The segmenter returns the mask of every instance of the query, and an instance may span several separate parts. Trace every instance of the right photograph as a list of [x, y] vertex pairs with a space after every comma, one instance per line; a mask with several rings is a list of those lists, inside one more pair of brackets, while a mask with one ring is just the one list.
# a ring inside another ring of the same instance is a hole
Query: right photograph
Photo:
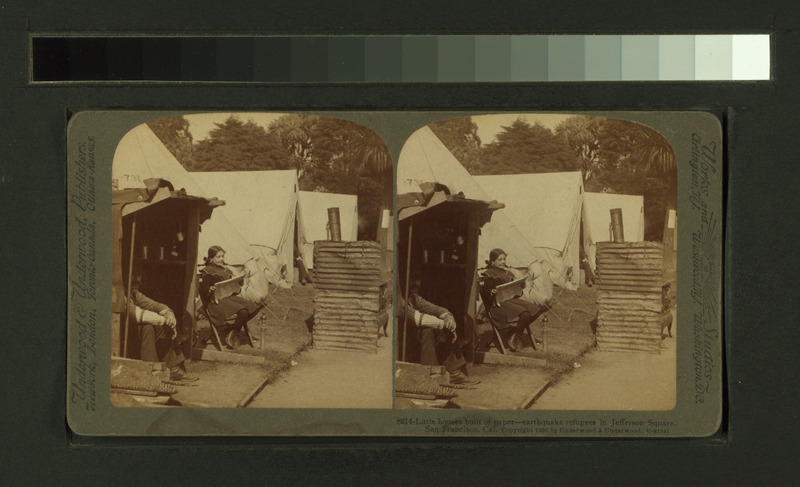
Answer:
[[663, 135], [644, 125], [612, 117], [582, 114], [506, 113], [445, 119], [421, 128], [405, 142], [397, 163], [396, 206], [397, 223], [395, 408], [498, 409], [664, 411], [676, 407], [676, 338], [677, 166], [674, 151]]

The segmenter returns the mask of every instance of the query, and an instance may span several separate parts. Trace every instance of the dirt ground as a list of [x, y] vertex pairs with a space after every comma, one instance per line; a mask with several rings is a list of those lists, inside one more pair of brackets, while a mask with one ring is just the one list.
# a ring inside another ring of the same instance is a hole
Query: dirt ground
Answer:
[[[181, 386], [173, 399], [182, 405], [196, 407], [305, 408], [392, 408], [392, 337], [380, 337], [377, 352], [319, 350], [311, 348], [312, 336], [308, 327], [308, 320], [313, 314], [313, 285], [296, 286], [290, 290], [279, 290], [269, 297], [267, 309], [249, 323], [251, 334], [260, 336], [261, 324], [265, 323], [265, 348], [257, 341], [254, 348], [245, 345], [226, 353], [263, 359], [263, 363], [255, 364], [229, 363], [212, 360], [195, 360], [190, 365], [191, 373], [200, 378], [196, 386]], [[205, 349], [216, 350], [210, 343]], [[198, 327], [208, 326], [201, 322]]]
[[[604, 352], [595, 349], [591, 324], [595, 311], [595, 288], [582, 287], [576, 292], [565, 291], [555, 297], [552, 311], [548, 312], [546, 353], [530, 352], [509, 355], [546, 359], [546, 365], [515, 366], [476, 364], [471, 369], [472, 376], [482, 381], [471, 389], [458, 391], [459, 396], [452, 401], [457, 407], [475, 409], [507, 409], [526, 408], [541, 410], [668, 410], [674, 408], [676, 397], [676, 363], [675, 338], [665, 338], [660, 354], [628, 352]], [[534, 325], [534, 334], [540, 339], [542, 332], [542, 323]], [[672, 334], [677, 337], [677, 324], [674, 320]]]
[[[594, 319], [596, 294], [594, 288], [582, 287], [575, 291], [557, 289], [550, 309], [543, 313], [532, 327], [536, 340], [546, 339], [547, 352], [535, 351], [527, 347], [523, 352], [510, 352], [506, 355], [512, 360], [505, 360], [493, 346], [486, 352], [486, 363], [474, 363], [469, 369], [471, 377], [481, 380], [480, 384], [454, 390], [459, 395], [451, 401], [451, 406], [464, 409], [524, 409], [551, 380], [571, 371], [576, 358], [594, 345], [594, 336], [590, 322]], [[488, 342], [492, 332], [488, 324], [480, 324], [478, 330], [481, 341]], [[417, 407], [406, 401], [398, 401], [398, 407]], [[497, 361], [510, 363], [487, 363]]]
[[[193, 360], [188, 365], [191, 374], [200, 378], [194, 385], [177, 387], [178, 391], [171, 399], [181, 405], [192, 407], [243, 407], [266, 383], [274, 380], [290, 368], [293, 360], [312, 343], [306, 320], [313, 314], [313, 287], [295, 285], [291, 290], [279, 289], [268, 297], [268, 307], [248, 323], [252, 335], [260, 338], [261, 324], [265, 324], [264, 348], [260, 347], [260, 340], [254, 343], [254, 349], [245, 344], [235, 350], [223, 352], [234, 356], [248, 356], [262, 358], [261, 363], [232, 363], [214, 360]], [[198, 330], [208, 326], [207, 322], [198, 321]], [[217, 350], [209, 343], [205, 348], [212, 351]]]
[[[676, 399], [676, 338], [666, 338], [662, 343], [661, 355], [641, 352], [608, 352], [593, 350], [584, 355], [579, 361], [581, 367], [575, 370], [547, 389], [545, 393], [532, 405], [531, 409], [549, 410], [668, 410], [674, 407]], [[673, 322], [672, 335], [677, 337], [677, 322]]]
[[471, 377], [481, 380], [480, 384], [454, 390], [459, 395], [451, 400], [453, 407], [464, 409], [523, 409], [534, 393], [546, 385], [548, 379], [548, 375], [543, 368], [534, 366], [517, 366], [476, 364], [471, 367], [470, 372]]
[[296, 357], [297, 365], [264, 388], [247, 407], [254, 408], [392, 408], [392, 329], [388, 328], [389, 337], [380, 336], [377, 353], [358, 351], [321, 350], [309, 348]]
[[[513, 352], [501, 357], [492, 346], [470, 369], [471, 376], [480, 380], [481, 384], [457, 389], [451, 406], [466, 409], [534, 409], [649, 410], [670, 409], [674, 406], [676, 377], [674, 338], [666, 339], [661, 354], [605, 352], [595, 350], [591, 322], [594, 317], [595, 288], [581, 287], [577, 292], [565, 291], [555, 296], [552, 307], [533, 326], [534, 336], [547, 339], [547, 351]], [[314, 408], [393, 408], [392, 336], [379, 338], [377, 354], [353, 351], [313, 350], [307, 320], [313, 313], [313, 286], [297, 286], [290, 290], [281, 290], [270, 296], [268, 309], [251, 321], [250, 328], [254, 335], [260, 335], [261, 323], [265, 324], [265, 347], [243, 347], [226, 353], [260, 359], [259, 363], [230, 363], [208, 360], [196, 360], [189, 363], [190, 372], [200, 378], [196, 386], [181, 386], [173, 397], [175, 403], [191, 407]], [[491, 331], [484, 326], [478, 330]]]

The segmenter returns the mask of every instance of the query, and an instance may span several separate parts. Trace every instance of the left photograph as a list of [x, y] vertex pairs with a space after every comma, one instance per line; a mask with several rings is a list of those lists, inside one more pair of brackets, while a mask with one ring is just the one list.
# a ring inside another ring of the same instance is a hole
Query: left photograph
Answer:
[[383, 140], [369, 128], [346, 120], [308, 114], [274, 113], [207, 113], [158, 118], [132, 128], [118, 143], [112, 165], [112, 267], [111, 402], [117, 407], [306, 408], [389, 408], [393, 407], [392, 308], [392, 178], [395, 165]]

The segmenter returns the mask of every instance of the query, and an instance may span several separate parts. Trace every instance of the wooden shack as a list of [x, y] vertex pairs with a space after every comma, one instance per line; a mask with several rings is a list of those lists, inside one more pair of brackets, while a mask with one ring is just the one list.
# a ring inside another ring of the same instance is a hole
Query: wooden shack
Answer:
[[388, 320], [387, 310], [389, 302], [388, 280], [384, 272], [384, 248], [379, 242], [367, 241], [346, 242], [342, 241], [315, 241], [313, 259], [315, 279], [313, 340], [315, 348], [333, 350], [359, 350], [376, 353], [379, 333]]
[[655, 242], [637, 242], [625, 243], [601, 242], [597, 245], [597, 293], [598, 311], [597, 346], [599, 350], [628, 351], [641, 351], [660, 354], [661, 346], [661, 321], [663, 306], [662, 296], [664, 280], [664, 253], [663, 244]]
[[[174, 311], [177, 321], [177, 334], [191, 338], [195, 330], [195, 305], [198, 237], [201, 224], [209, 218], [215, 207], [224, 205], [224, 201], [191, 196], [182, 191], [175, 191], [169, 182], [162, 180], [147, 180], [147, 188], [112, 190], [113, 249], [112, 256], [112, 356], [139, 359], [141, 345], [138, 327], [128, 324], [125, 302], [132, 286], [137, 286], [147, 296], [170, 307]], [[184, 355], [191, 358], [192, 339], [184, 341]], [[140, 284], [134, 281], [140, 275]]]
[[[414, 193], [398, 196], [399, 207], [398, 220], [399, 233], [397, 252], [399, 286], [398, 291], [407, 296], [409, 285], [407, 276], [420, 277], [419, 296], [450, 311], [456, 320], [458, 340], [467, 361], [472, 361], [474, 345], [478, 293], [476, 275], [479, 260], [478, 251], [478, 241], [481, 227], [490, 220], [494, 211], [504, 207], [501, 203], [468, 199], [461, 195], [452, 195], [443, 185], [435, 185], [436, 191], [425, 191], [433, 186], [424, 186], [423, 193]], [[407, 362], [417, 362], [419, 355], [419, 344], [415, 336], [407, 330], [403, 323], [398, 323], [398, 359]]]

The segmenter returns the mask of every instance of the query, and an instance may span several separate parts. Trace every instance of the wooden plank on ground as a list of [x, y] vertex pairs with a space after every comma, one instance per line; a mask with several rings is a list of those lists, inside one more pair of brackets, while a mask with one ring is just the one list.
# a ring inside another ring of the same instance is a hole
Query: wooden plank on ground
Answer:
[[205, 360], [219, 362], [245, 364], [263, 365], [265, 361], [263, 356], [257, 355], [240, 354], [232, 351], [225, 351], [221, 352], [217, 350], [193, 348], [192, 353], [192, 360]]

